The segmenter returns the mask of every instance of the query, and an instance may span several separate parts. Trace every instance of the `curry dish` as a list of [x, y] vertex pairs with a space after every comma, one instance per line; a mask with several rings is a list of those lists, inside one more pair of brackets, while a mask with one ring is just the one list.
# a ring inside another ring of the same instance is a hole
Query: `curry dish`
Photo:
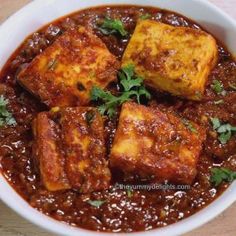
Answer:
[[198, 24], [177, 13], [155, 8], [134, 6], [104, 6], [83, 10], [56, 20], [28, 37], [10, 58], [0, 73], [0, 171], [16, 191], [33, 207], [55, 219], [71, 225], [96, 231], [117, 232], [130, 232], [150, 230], [177, 222], [197, 212], [209, 204], [221, 194], [236, 178], [236, 63], [232, 56], [221, 43]]

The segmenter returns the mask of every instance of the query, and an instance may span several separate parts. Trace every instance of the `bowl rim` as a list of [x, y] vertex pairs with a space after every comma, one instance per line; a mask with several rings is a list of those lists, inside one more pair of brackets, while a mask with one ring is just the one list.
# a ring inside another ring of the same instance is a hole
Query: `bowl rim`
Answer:
[[[109, 236], [115, 235], [116, 233], [103, 232], [99, 232], [88, 230], [78, 227], [74, 227], [49, 217], [30, 206], [14, 189], [0, 171], [0, 189], [4, 189], [7, 191], [0, 191], [0, 200], [1, 200], [18, 214], [32, 223], [46, 230], [59, 235], [67, 235], [74, 236], [79, 234], [82, 236], [99, 236], [103, 234]], [[206, 223], [215, 217], [236, 201], [236, 181], [215, 200], [204, 208], [193, 215], [173, 224], [160, 228], [153, 229], [149, 231], [133, 232], [129, 235], [140, 236], [144, 235], [148, 236], [161, 234], [163, 236], [179, 235], [190, 231]], [[20, 16], [42, 4], [42, 0], [34, 0], [26, 5], [15, 13], [10, 16], [7, 20], [0, 25], [0, 33], [3, 28], [7, 28], [9, 23], [13, 23]], [[230, 22], [236, 30], [236, 21], [216, 6], [206, 0], [190, 0], [193, 2], [205, 5], [205, 6], [214, 10]], [[120, 235], [127, 235], [127, 233], [118, 233]], [[15, 199], [19, 200], [19, 203], [15, 203]], [[111, 5], [119, 5], [119, 3], [115, 4], [108, 4]], [[134, 5], [141, 5], [139, 4], [131, 3]], [[143, 4], [143, 6], [149, 6], [144, 4]]]

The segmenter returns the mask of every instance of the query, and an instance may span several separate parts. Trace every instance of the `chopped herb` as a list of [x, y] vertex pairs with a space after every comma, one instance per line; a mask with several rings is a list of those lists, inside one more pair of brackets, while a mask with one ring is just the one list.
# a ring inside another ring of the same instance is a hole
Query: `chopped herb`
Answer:
[[221, 100], [214, 101], [215, 106], [216, 105], [223, 104], [224, 102], [224, 100], [220, 99]]
[[6, 100], [2, 94], [0, 97], [0, 128], [1, 126], [10, 125], [8, 126], [13, 125], [17, 124], [16, 123], [15, 119], [13, 118], [12, 113], [11, 113], [7, 110], [7, 106], [9, 102], [7, 98]]
[[90, 205], [98, 208], [106, 202], [105, 200], [91, 200], [87, 201]]
[[91, 110], [92, 111], [87, 111], [85, 115], [86, 121], [88, 125], [92, 125], [90, 124], [92, 123], [95, 116], [95, 112]]
[[236, 90], [236, 84], [229, 83], [229, 87], [234, 90]]
[[116, 110], [115, 110], [117, 106], [121, 104], [123, 102], [122, 98], [112, 95], [109, 91], [105, 91], [98, 87], [93, 87], [91, 91], [91, 100], [95, 101], [102, 100], [105, 104], [99, 106], [98, 108], [99, 112], [103, 115], [106, 113], [107, 113], [109, 117], [113, 117], [115, 114]]
[[212, 126], [213, 124], [213, 129], [219, 134], [218, 139], [221, 143], [222, 144], [226, 144], [230, 139], [232, 135], [232, 133], [236, 131], [236, 127], [233, 126], [227, 123], [228, 124], [221, 124], [220, 120], [217, 118], [211, 118]]
[[185, 119], [182, 119], [182, 121], [187, 128], [192, 132], [194, 133], [198, 133], [196, 129], [189, 120]]
[[117, 19], [111, 19], [107, 17], [106, 17], [101, 25], [98, 27], [101, 32], [105, 35], [116, 34], [120, 34], [122, 37], [127, 36], [128, 32], [125, 29], [123, 24], [121, 20]]
[[213, 80], [213, 82], [211, 86], [214, 91], [218, 94], [220, 94], [224, 89], [222, 83], [218, 80]]
[[210, 181], [216, 186], [220, 185], [223, 181], [226, 182], [231, 182], [235, 180], [236, 180], [236, 172], [231, 170], [230, 169], [221, 167], [222, 168], [212, 168], [211, 171], [211, 176]]
[[128, 188], [126, 191], [128, 198], [131, 198], [133, 196], [133, 192], [132, 188]]
[[99, 106], [98, 109], [99, 111], [103, 116], [106, 112], [109, 117], [113, 117], [115, 115], [117, 106], [118, 106], [129, 100], [135, 96], [139, 104], [140, 103], [140, 99], [142, 96], [148, 99], [150, 99], [151, 95], [150, 94], [143, 85], [143, 78], [142, 78], [138, 76], [134, 73], [134, 67], [133, 65], [129, 65], [127, 66], [122, 68], [118, 74], [120, 83], [122, 85], [123, 89], [123, 90], [120, 96], [116, 96], [112, 95], [109, 91], [105, 91], [97, 87], [93, 87], [91, 91], [91, 100], [96, 101], [101, 100], [105, 103], [104, 104]]
[[232, 135], [233, 134], [229, 131], [226, 132], [219, 135], [218, 139], [221, 143], [222, 144], [226, 144], [230, 139]]
[[221, 126], [220, 120], [217, 118], [211, 118], [211, 121], [213, 125], [213, 129], [215, 130]]
[[56, 67], [58, 62], [57, 59], [53, 58], [55, 59], [50, 60], [47, 66], [47, 69], [53, 71]]
[[143, 20], [150, 19], [152, 17], [151, 14], [147, 13], [142, 15], [139, 17], [142, 21]]

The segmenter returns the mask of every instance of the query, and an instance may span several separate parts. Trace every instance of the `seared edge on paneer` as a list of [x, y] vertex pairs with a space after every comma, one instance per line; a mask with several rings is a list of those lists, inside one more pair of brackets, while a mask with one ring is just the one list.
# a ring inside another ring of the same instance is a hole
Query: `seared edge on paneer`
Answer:
[[76, 107], [72, 108], [54, 108], [49, 112], [43, 112], [38, 114], [37, 118], [33, 121], [34, 139], [33, 152], [40, 167], [40, 171], [43, 183], [48, 190], [53, 191], [68, 189], [75, 189], [83, 193], [104, 190], [109, 187], [111, 176], [107, 161], [105, 158], [106, 153], [103, 120], [96, 108], [88, 107]]
[[81, 26], [75, 29], [70, 29], [57, 39], [52, 45], [47, 48], [40, 54], [24, 69], [18, 74], [18, 82], [34, 95], [41, 99], [41, 101], [50, 107], [59, 106], [59, 107], [87, 105], [90, 100], [90, 91], [93, 86], [104, 88], [112, 81], [116, 80], [116, 75], [120, 65], [118, 61], [109, 51], [106, 46], [90, 29]]
[[33, 151], [33, 155], [39, 167], [42, 180], [46, 188], [51, 191], [55, 191], [59, 190], [70, 189], [70, 185], [66, 175], [64, 166], [65, 164], [65, 158], [62, 151], [63, 151], [58, 144], [60, 137], [60, 128], [58, 124], [51, 118], [49, 112], [41, 112], [36, 117], [33, 122], [33, 132], [34, 136]]
[[135, 65], [136, 73], [144, 78], [146, 84], [155, 89], [168, 92], [172, 94], [193, 100], [201, 100], [203, 96], [207, 80], [211, 70], [215, 65], [218, 57], [217, 52], [217, 45], [215, 40], [212, 36], [201, 30], [185, 27], [176, 27], [151, 20], [142, 20], [138, 22], [135, 30], [124, 53], [122, 60], [122, 66], [130, 64]]
[[122, 107], [117, 130], [115, 136], [110, 155], [110, 163], [111, 167], [117, 168], [126, 174], [139, 175], [141, 179], [146, 179], [158, 182], [167, 180], [174, 183], [191, 184], [196, 176], [198, 159], [202, 148], [202, 144], [205, 139], [205, 132], [202, 128], [190, 121], [181, 118], [169, 112], [163, 112], [156, 107], [147, 107], [131, 102], [126, 102]]

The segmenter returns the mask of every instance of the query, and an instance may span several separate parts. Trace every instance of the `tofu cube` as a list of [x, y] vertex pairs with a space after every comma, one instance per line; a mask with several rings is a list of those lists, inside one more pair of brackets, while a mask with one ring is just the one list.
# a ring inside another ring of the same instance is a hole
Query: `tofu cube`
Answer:
[[172, 94], [193, 100], [201, 100], [203, 96], [207, 80], [211, 70], [215, 65], [218, 57], [217, 52], [217, 45], [215, 40], [212, 36], [201, 30], [185, 27], [175, 27], [151, 20], [140, 20], [137, 25], [134, 33], [124, 53], [122, 60], [122, 67], [131, 64], [135, 65], [136, 73], [143, 77], [147, 85], [155, 89], [168, 92]]
[[55, 41], [52, 45], [47, 48], [30, 63], [26, 68], [22, 70], [18, 76], [18, 82], [33, 94], [42, 100], [41, 101], [50, 107], [60, 106], [58, 107], [75, 106], [83, 106], [88, 104], [90, 100], [90, 91], [93, 85], [104, 89], [110, 82], [116, 80], [116, 75], [120, 65], [116, 58], [110, 52], [102, 41], [88, 29], [82, 27], [67, 31]]
[[35, 139], [34, 144], [34, 154], [40, 165], [40, 171], [44, 185], [48, 190], [53, 191], [68, 189], [76, 189], [83, 193], [103, 190], [109, 187], [111, 176], [107, 161], [105, 158], [106, 153], [105, 144], [104, 126], [102, 117], [98, 112], [96, 108], [84, 107], [77, 107], [73, 108], [61, 108], [54, 109], [50, 112], [41, 112], [34, 121], [33, 127]]
[[128, 102], [123, 104], [119, 120], [118, 128], [116, 132], [110, 156], [110, 163], [111, 167], [120, 169], [126, 174], [137, 175], [143, 178], [151, 180], [155, 182], [160, 182], [167, 180], [174, 183], [191, 184], [196, 176], [198, 158], [202, 148], [202, 143], [205, 139], [205, 131], [197, 125], [189, 121], [183, 120], [171, 113], [161, 111], [157, 108], [146, 107], [132, 102]]

